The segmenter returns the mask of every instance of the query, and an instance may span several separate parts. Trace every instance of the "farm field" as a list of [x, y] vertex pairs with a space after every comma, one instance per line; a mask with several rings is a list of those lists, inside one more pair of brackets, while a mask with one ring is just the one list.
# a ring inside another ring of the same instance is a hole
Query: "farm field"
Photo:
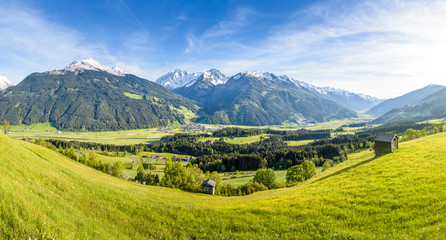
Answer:
[[[151, 158], [151, 157], [172, 158], [176, 156], [179, 158], [188, 158], [191, 156], [185, 155], [166, 153], [141, 152], [136, 155], [128, 154], [125, 157], [107, 156], [97, 153], [96, 152], [97, 160], [103, 163], [107, 163], [112, 164], [119, 161], [121, 162], [124, 168], [124, 173], [129, 177], [134, 178], [137, 174], [137, 166], [133, 164], [134, 161], [143, 160], [144, 162], [151, 163], [156, 165], [156, 170], [151, 170], [150, 172], [158, 174], [161, 178], [164, 174], [163, 170], [164, 172], [165, 164], [166, 160], [160, 159], [155, 159]], [[79, 157], [82, 153], [87, 155], [89, 151], [81, 150], [75, 150], [75, 152]], [[184, 165], [187, 163], [183, 163]]]
[[[235, 187], [238, 187], [243, 185], [247, 183], [252, 180], [253, 180], [254, 176], [250, 176], [248, 177], [230, 178], [231, 179], [224, 180], [223, 183], [226, 183], [231, 185]], [[279, 182], [286, 182], [286, 174], [287, 170], [277, 170], [279, 171], [275, 171], [276, 179]], [[321, 173], [322, 169], [322, 167], [317, 167], [316, 170], [316, 174], [317, 174]], [[251, 171], [253, 172], [243, 173], [246, 174], [255, 174], [255, 171]]]
[[288, 145], [289, 146], [299, 146], [308, 144], [314, 141], [312, 140], [299, 140], [297, 141], [285, 141]]
[[[251, 143], [259, 141], [263, 138], [265, 138], [270, 134], [260, 134], [260, 135], [245, 137], [236, 137], [233, 139], [232, 139], [228, 137], [224, 137], [226, 143], [235, 144], [244, 144]], [[204, 141], [212, 140], [216, 141], [220, 139], [219, 137], [202, 137], [204, 138], [200, 138], [199, 141], [206, 142]]]
[[148, 129], [127, 130], [117, 131], [93, 132], [69, 132], [59, 131], [48, 124], [35, 124], [30, 126], [22, 125], [13, 126], [11, 136], [18, 139], [27, 138], [31, 138], [38, 139], [36, 138], [51, 139], [60, 139], [69, 141], [94, 142], [105, 144], [125, 145], [138, 144], [142, 143], [147, 144], [159, 141], [164, 136], [169, 135], [173, 135], [173, 133], [166, 133], [158, 131], [156, 128]]
[[396, 152], [375, 158], [372, 151], [362, 151], [350, 155], [348, 160], [295, 187], [255, 193], [244, 197], [223, 197], [184, 192], [179, 190], [141, 185], [112, 177], [68, 159], [48, 149], [25, 142], [11, 139], [0, 133], [0, 235], [0, 239], [47, 238], [89, 239], [194, 238], [208, 239], [225, 238], [250, 239], [256, 238], [271, 239], [298, 238], [305, 239], [323, 238], [338, 239], [444, 239], [446, 235], [446, 171], [445, 154], [446, 134], [442, 133], [402, 143]]

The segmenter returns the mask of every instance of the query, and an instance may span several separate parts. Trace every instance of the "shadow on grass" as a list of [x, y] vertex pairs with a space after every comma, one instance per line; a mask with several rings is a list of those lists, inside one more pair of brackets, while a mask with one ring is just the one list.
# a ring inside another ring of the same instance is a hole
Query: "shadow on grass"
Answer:
[[336, 176], [343, 173], [348, 171], [352, 169], [360, 166], [370, 162], [378, 158], [388, 154], [389, 153], [385, 153], [378, 156], [375, 156], [371, 158], [360, 162], [350, 166], [342, 169], [336, 172], [330, 174], [326, 176], [322, 177], [317, 180], [316, 179], [313, 183], [320, 181], [321, 181], [330, 177]]

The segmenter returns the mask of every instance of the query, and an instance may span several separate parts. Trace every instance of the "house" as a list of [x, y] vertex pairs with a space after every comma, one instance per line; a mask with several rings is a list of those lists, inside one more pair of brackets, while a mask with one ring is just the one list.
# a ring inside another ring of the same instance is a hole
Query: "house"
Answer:
[[215, 193], [216, 182], [215, 181], [211, 179], [206, 179], [208, 180], [203, 181], [202, 185], [201, 183], [202, 188], [202, 192], [205, 193], [214, 195]]
[[391, 133], [393, 134], [379, 134], [375, 139], [375, 154], [378, 155], [385, 153], [393, 152], [396, 149], [398, 149], [398, 144], [399, 136], [395, 133]]

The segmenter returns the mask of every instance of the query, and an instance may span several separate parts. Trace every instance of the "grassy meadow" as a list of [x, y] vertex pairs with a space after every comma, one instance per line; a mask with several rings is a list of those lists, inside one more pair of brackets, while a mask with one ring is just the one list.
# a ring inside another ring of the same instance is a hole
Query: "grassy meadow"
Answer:
[[[246, 177], [239, 177], [227, 179], [222, 182], [225, 183], [226, 183], [231, 185], [235, 187], [238, 187], [243, 185], [253, 180], [254, 176], [250, 176]], [[276, 181], [281, 182], [286, 182], [286, 174], [287, 170], [277, 170], [279, 171], [275, 171], [276, 179]], [[322, 167], [317, 167], [316, 170], [316, 174], [317, 174], [321, 173], [322, 169]], [[250, 172], [244, 173], [245, 174], [255, 174], [255, 171]]]
[[[236, 137], [233, 139], [232, 139], [228, 137], [224, 137], [226, 143], [235, 144], [246, 144], [255, 142], [259, 141], [263, 138], [265, 138], [270, 134], [260, 134], [260, 135], [245, 137]], [[213, 140], [216, 141], [220, 139], [219, 137], [203, 137], [197, 140], [200, 141], [204, 142], [209, 140]]]
[[68, 159], [48, 149], [0, 135], [0, 239], [49, 239], [53, 238], [62, 239], [186, 239], [190, 238], [211, 239], [281, 239], [288, 238], [311, 239], [319, 238], [342, 239], [444, 239], [446, 235], [446, 151], [446, 134], [442, 133], [402, 143], [396, 152], [375, 158], [372, 151], [363, 151], [349, 155], [349, 160], [338, 165], [295, 187], [259, 192], [243, 197], [223, 197], [184, 192], [179, 190], [142, 185], [112, 177]]
[[18, 125], [12, 126], [12, 132], [11, 137], [19, 139], [28, 138], [59, 139], [70, 141], [95, 142], [105, 144], [125, 145], [138, 144], [147, 144], [159, 141], [163, 136], [175, 134], [173, 133], [168, 133], [157, 131], [157, 128], [114, 131], [94, 132], [71, 132], [59, 131], [48, 124], [38, 123], [40, 124], [26, 125]]

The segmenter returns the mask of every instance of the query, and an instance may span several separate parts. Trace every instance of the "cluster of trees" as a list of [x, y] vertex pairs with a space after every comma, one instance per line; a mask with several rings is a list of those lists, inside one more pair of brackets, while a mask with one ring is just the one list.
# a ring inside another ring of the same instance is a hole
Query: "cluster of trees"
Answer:
[[315, 130], [315, 131], [303, 129], [290, 131], [284, 130], [265, 129], [253, 128], [245, 128], [227, 127], [229, 128], [224, 128], [217, 131], [212, 134], [215, 137], [228, 137], [232, 136], [237, 137], [243, 137], [254, 136], [262, 134], [266, 134], [281, 135], [284, 141], [295, 140], [302, 140], [315, 139], [330, 138], [331, 134], [329, 130]]
[[286, 179], [287, 183], [278, 182], [274, 171], [271, 169], [262, 168], [257, 170], [253, 180], [237, 188], [233, 187], [232, 185], [226, 184], [222, 184], [217, 187], [216, 192], [218, 195], [229, 196], [241, 196], [250, 194], [259, 191], [265, 191], [263, 190], [282, 188], [288, 186], [292, 186], [299, 182], [301, 182], [311, 178], [316, 174], [316, 167], [314, 163], [308, 160], [301, 163], [303, 164], [293, 166], [287, 170]]
[[302, 163], [306, 160], [310, 160], [318, 166], [322, 166], [327, 159], [330, 159], [337, 163], [347, 160], [347, 154], [362, 148], [369, 148], [371, 144], [366, 139], [361, 142], [348, 142], [337, 144], [329, 142], [325, 144], [318, 143], [313, 145], [307, 145], [292, 147], [284, 147], [271, 150], [262, 151], [245, 154], [234, 153], [221, 155], [222, 154], [205, 155], [191, 160], [192, 163], [197, 164], [205, 171], [218, 171], [222, 172], [227, 171], [233, 171], [237, 170], [241, 171], [256, 170], [260, 168], [285, 169]]
[[281, 137], [275, 135], [250, 144], [230, 144], [223, 141], [217, 141], [213, 143], [209, 142], [204, 142], [198, 141], [199, 135], [178, 134], [171, 136], [163, 137], [160, 142], [149, 145], [152, 151], [159, 152], [167, 152], [187, 155], [200, 156], [216, 154], [231, 154], [229, 153], [247, 154], [275, 149], [285, 147], [286, 143], [282, 141]]
[[185, 166], [180, 162], [175, 162], [169, 159], [166, 163], [164, 171], [164, 176], [161, 180], [160, 183], [161, 186], [173, 188], [178, 188], [184, 190], [196, 192], [201, 192], [201, 183], [206, 179], [211, 179], [215, 181], [218, 186], [222, 179], [220, 175], [215, 171], [211, 173], [209, 172], [204, 173], [197, 165], [188, 164]]
[[40, 145], [46, 147], [63, 155], [73, 160], [103, 172], [119, 178], [127, 179], [127, 176], [123, 172], [124, 167], [120, 161], [115, 162], [114, 164], [106, 163], [102, 163], [98, 158], [94, 151], [89, 151], [88, 157], [86, 153], [82, 153], [79, 158], [72, 147], [63, 149], [61, 145], [57, 148], [52, 144], [42, 139], [39, 139], [31, 141], [35, 144]]
[[288, 169], [286, 175], [286, 181], [291, 184], [301, 182], [306, 180], [309, 179], [315, 175], [316, 175], [316, 167], [314, 163], [310, 161], [306, 160], [302, 164], [298, 165], [296, 165]]
[[441, 123], [437, 124], [433, 124], [425, 127], [419, 130], [410, 128], [405, 131], [401, 139], [401, 141], [407, 141], [411, 140], [425, 136], [438, 133], [443, 132], [446, 130], [446, 123]]
[[144, 167], [142, 164], [138, 166], [137, 170], [137, 174], [135, 178], [135, 180], [142, 184], [158, 186], [160, 183], [160, 178], [158, 174], [152, 174], [151, 172], [147, 172], [148, 169], [144, 168]]

